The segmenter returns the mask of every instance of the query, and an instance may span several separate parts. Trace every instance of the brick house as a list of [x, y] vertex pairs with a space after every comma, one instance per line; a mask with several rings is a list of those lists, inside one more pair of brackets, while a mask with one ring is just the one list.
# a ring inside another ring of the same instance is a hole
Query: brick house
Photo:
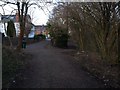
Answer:
[[35, 35], [44, 34], [45, 36], [46, 32], [46, 26], [44, 25], [36, 25], [35, 28]]

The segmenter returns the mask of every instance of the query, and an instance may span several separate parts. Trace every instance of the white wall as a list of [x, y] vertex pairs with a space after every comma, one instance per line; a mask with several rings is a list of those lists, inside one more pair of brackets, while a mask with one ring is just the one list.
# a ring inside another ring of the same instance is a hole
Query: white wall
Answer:
[[5, 28], [7, 28], [7, 24], [6, 22], [4, 27], [4, 23], [1, 22], [0, 25], [0, 31], [2, 34], [3, 32], [6, 37]]
[[32, 26], [31, 31], [28, 36], [30, 38], [34, 38], [35, 32], [35, 26]]
[[[6, 31], [7, 29], [7, 23], [5, 23], [5, 26], [4, 28], [4, 23], [2, 21], [0, 24], [0, 31], [2, 34], [3, 32], [5, 36], [7, 36], [5, 32], [5, 27], [6, 27]], [[19, 25], [20, 27], [19, 23], [14, 23], [16, 31], [16, 36], [18, 36], [20, 32]]]
[[[18, 36], [20, 32], [20, 27], [19, 23], [16, 22], [14, 23], [16, 31], [16, 36]], [[1, 22], [0, 25], [0, 31], [2, 34], [3, 32], [5, 36], [7, 36], [5, 32], [5, 28], [4, 30], [5, 26], [4, 28], [4, 23]], [[33, 38], [35, 33], [34, 34], [35, 28], [34, 26], [33, 26], [29, 35], [29, 38]], [[5, 23], [6, 27], [6, 31], [7, 29], [7, 23]]]
[[16, 32], [16, 36], [18, 36], [20, 32], [20, 27], [19, 23], [14, 23], [15, 25]]

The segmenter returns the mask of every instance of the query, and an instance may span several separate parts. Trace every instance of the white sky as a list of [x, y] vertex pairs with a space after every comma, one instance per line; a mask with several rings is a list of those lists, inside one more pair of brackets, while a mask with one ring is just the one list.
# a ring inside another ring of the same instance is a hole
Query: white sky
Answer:
[[[50, 4], [45, 5], [46, 7], [44, 7], [44, 13], [43, 10], [34, 5], [34, 6], [29, 7], [28, 14], [30, 14], [30, 15], [32, 19], [32, 23], [36, 25], [41, 25], [46, 24], [46, 23], [48, 19], [50, 14], [49, 11], [51, 11], [52, 11], [54, 5]], [[11, 11], [13, 15], [14, 14], [17, 12], [15, 11], [12, 12], [12, 11], [15, 7], [17, 9], [16, 5], [12, 5], [11, 4], [4, 6], [5, 13], [6, 15], [11, 14]], [[37, 0], [33, 0], [33, 3], [35, 1], [39, 2], [42, 1], [46, 2], [47, 1], [51, 1], [55, 3], [61, 1], [79, 1], [77, 2], [82, 1], [90, 1], [90, 0]], [[3, 14], [3, 10], [1, 6], [0, 7], [0, 13]], [[2, 4], [4, 3], [2, 2], [1, 1], [5, 1], [5, 0], [0, 0], [0, 6]], [[14, 2], [18, 0], [6, 0], [6, 1], [9, 1]], [[114, 0], [106, 0], [109, 1], [116, 1]], [[47, 7], [49, 9], [49, 10], [48, 12]], [[92, 1], [96, 1], [95, 0], [91, 0]], [[97, 1], [98, 1], [100, 0], [96, 0]], [[118, 1], [120, 0], [115, 0]]]
[[53, 6], [49, 6], [49, 7], [49, 11], [47, 10], [47, 8], [44, 8], [44, 11], [36, 6], [33, 7], [33, 6], [29, 8], [28, 14], [30, 14], [32, 19], [32, 22], [37, 25], [47, 24], [46, 23], [49, 17], [50, 13], [50, 12], [48, 12], [50, 11], [52, 11]]
[[[53, 6], [54, 5], [49, 4], [45, 5], [45, 8], [44, 6], [42, 11], [42, 9], [37, 7], [36, 5], [32, 5], [30, 8], [29, 6], [28, 13], [31, 17], [32, 19], [32, 23], [36, 25], [41, 25], [46, 24], [47, 21], [49, 17], [51, 10], [52, 12]], [[5, 15], [10, 15], [12, 11], [12, 14], [15, 14], [17, 12], [13, 9], [17, 9], [18, 8], [14, 5], [8, 4], [10, 5], [6, 5], [3, 7], [5, 11]], [[3, 10], [1, 6], [0, 7], [0, 13], [3, 14]], [[0, 2], [0, 6], [2, 4], [1, 0]]]

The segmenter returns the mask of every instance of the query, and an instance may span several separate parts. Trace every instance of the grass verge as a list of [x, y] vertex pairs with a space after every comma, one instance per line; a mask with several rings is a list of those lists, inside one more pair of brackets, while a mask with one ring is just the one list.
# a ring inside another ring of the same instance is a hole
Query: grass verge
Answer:
[[13, 82], [13, 81], [16, 76], [20, 71], [21, 70], [23, 69], [26, 63], [25, 59], [26, 61], [26, 54], [25, 54], [22, 52], [18, 52], [14, 50], [4, 46], [2, 48], [2, 88], [9, 88], [10, 87], [10, 83]]

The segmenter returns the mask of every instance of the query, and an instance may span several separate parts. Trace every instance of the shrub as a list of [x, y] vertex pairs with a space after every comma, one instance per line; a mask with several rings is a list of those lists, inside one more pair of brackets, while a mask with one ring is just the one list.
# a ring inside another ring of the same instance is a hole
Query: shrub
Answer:
[[34, 35], [34, 40], [40, 41], [39, 40], [39, 35]]
[[66, 31], [67, 30], [62, 29], [62, 30], [53, 31], [51, 32], [52, 40], [51, 40], [53, 44], [54, 45], [58, 47], [63, 48], [67, 47], [67, 44], [69, 36]]
[[14, 37], [16, 36], [16, 32], [14, 23], [11, 19], [8, 23], [7, 28], [7, 36]]
[[42, 38], [40, 39], [46, 39], [46, 36], [42, 34], [38, 35]]
[[62, 35], [62, 32], [60, 36], [59, 34], [56, 38], [56, 42], [55, 40], [56, 46], [57, 46], [62, 48], [67, 47], [68, 38], [68, 34], [64, 34], [64, 32]]

